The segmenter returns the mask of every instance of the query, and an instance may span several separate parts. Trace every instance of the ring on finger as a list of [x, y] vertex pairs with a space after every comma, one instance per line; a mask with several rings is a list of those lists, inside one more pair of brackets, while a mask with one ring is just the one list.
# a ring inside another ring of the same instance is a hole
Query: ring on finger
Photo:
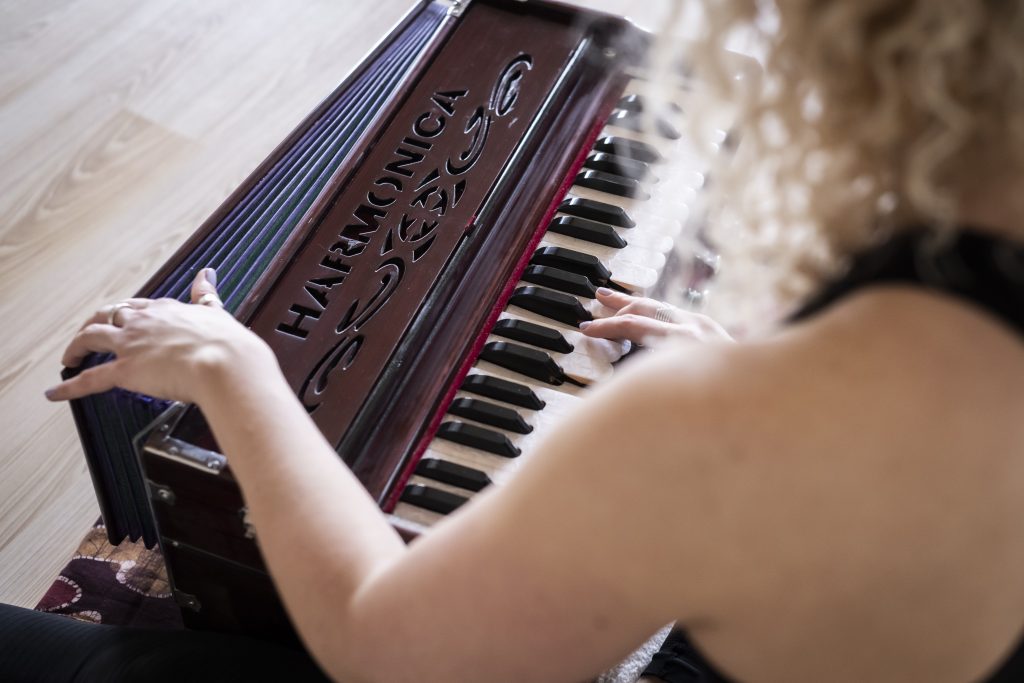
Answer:
[[117, 327], [121, 327], [122, 326], [117, 324], [117, 313], [122, 309], [129, 308], [134, 308], [131, 303], [123, 301], [113, 304], [107, 311], [107, 324]]
[[207, 292], [200, 296], [196, 302], [197, 305], [211, 306], [212, 305], [220, 307], [224, 305], [217, 294], [212, 292]]
[[662, 322], [671, 323], [679, 323], [681, 318], [679, 310], [672, 306], [665, 305], [658, 308], [653, 315], [654, 319]]

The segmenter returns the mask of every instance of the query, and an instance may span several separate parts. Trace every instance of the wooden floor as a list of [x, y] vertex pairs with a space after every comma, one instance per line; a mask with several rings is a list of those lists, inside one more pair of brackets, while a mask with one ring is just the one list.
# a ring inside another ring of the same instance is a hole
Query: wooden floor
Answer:
[[[0, 321], [0, 574], [0, 601], [29, 607], [38, 600], [99, 514], [68, 408], [46, 402], [42, 392], [58, 380], [60, 352], [84, 317], [101, 305], [131, 295], [298, 121], [312, 109], [410, 6], [412, 0], [302, 0], [32, 0], [0, 0]], [[622, 13], [628, 3], [609, 0], [591, 4]]]

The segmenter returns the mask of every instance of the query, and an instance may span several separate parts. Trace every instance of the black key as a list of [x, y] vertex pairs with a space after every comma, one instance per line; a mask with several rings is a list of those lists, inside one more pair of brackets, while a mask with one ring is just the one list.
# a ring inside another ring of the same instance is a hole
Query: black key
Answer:
[[601, 171], [585, 170], [577, 174], [574, 182], [576, 186], [592, 189], [627, 198], [634, 198], [642, 200], [650, 199], [650, 195], [645, 191], [637, 180]]
[[591, 220], [598, 221], [615, 226], [625, 228], [634, 228], [636, 224], [621, 207], [595, 200], [580, 198], [572, 198], [563, 201], [559, 206], [558, 211], [565, 214]]
[[528, 282], [545, 286], [560, 291], [592, 299], [596, 297], [596, 288], [585, 276], [548, 266], [533, 265], [527, 268], [521, 279]]
[[638, 114], [640, 113], [621, 109], [615, 109], [606, 123], [640, 133], [646, 120]]
[[513, 445], [506, 435], [497, 431], [458, 421], [443, 422], [435, 436], [441, 438], [509, 458], [517, 457], [521, 453], [520, 449]]
[[564, 371], [551, 356], [544, 352], [512, 343], [502, 342], [488, 342], [481, 351], [480, 358], [510, 370], [552, 385], [562, 385], [566, 379]]
[[631, 94], [621, 98], [616, 106], [617, 109], [638, 113], [643, 111], [644, 107], [644, 102], [641, 96], [636, 94]]
[[[644, 132], [648, 123], [648, 117], [635, 112], [619, 109], [614, 111], [608, 120], [608, 124], [616, 126], [637, 132]], [[678, 140], [681, 136], [681, 132], [664, 117], [659, 116], [654, 118], [654, 131], [662, 137], [672, 140]]]
[[458, 398], [453, 401], [448, 410], [448, 413], [524, 435], [533, 431], [533, 427], [527, 423], [515, 410], [473, 398]]
[[480, 491], [492, 483], [490, 478], [485, 472], [448, 461], [432, 458], [423, 458], [417, 465], [415, 472], [419, 475], [430, 479], [476, 492]]
[[594, 221], [571, 216], [558, 216], [549, 225], [548, 230], [557, 233], [580, 239], [596, 244], [620, 249], [626, 247], [627, 243], [612, 226]]
[[416, 484], [412, 484], [406, 487], [401, 496], [401, 501], [427, 509], [442, 514], [449, 514], [466, 503], [470, 499], [446, 491]]
[[590, 155], [583, 164], [585, 168], [606, 172], [619, 176], [640, 180], [647, 176], [650, 171], [650, 166], [644, 162], [608, 153], [599, 152]]
[[468, 392], [498, 400], [532, 410], [541, 410], [546, 406], [545, 402], [528, 386], [493, 376], [475, 374], [467, 377], [462, 384], [461, 389]]
[[682, 137], [682, 133], [672, 124], [667, 120], [659, 117], [656, 121], [655, 128], [659, 135], [671, 140], [677, 140]]
[[562, 323], [578, 327], [580, 322], [593, 320], [592, 316], [575, 297], [564, 293], [531, 286], [524, 286], [516, 289], [509, 301], [510, 304]]
[[617, 136], [606, 136], [599, 139], [592, 149], [596, 151], [633, 159], [637, 161], [648, 163], [654, 163], [662, 159], [657, 149], [647, 143]]
[[526, 321], [514, 319], [503, 319], [498, 321], [493, 329], [492, 334], [560, 353], [567, 353], [572, 352], [574, 348], [559, 331], [554, 329]]
[[530, 264], [549, 266], [585, 276], [597, 287], [607, 286], [611, 276], [610, 272], [596, 256], [567, 248], [547, 246], [537, 249], [531, 259]]

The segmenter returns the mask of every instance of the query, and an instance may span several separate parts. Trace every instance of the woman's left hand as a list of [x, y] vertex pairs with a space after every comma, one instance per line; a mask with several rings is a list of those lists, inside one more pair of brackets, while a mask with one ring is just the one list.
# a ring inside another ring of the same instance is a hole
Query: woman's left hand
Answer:
[[267, 345], [224, 310], [215, 288], [215, 272], [205, 269], [197, 275], [192, 287], [190, 305], [171, 299], [131, 299], [99, 309], [80, 329], [64, 352], [63, 365], [75, 369], [90, 353], [113, 353], [114, 360], [85, 370], [47, 391], [49, 400], [69, 400], [119, 387], [132, 391], [162, 398], [201, 404], [207, 396], [238, 373], [278, 372], [275, 356]]

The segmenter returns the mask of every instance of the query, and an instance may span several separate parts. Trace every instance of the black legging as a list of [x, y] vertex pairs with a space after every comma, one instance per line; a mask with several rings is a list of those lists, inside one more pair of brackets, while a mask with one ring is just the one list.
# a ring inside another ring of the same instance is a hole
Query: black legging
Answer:
[[90, 624], [55, 615], [0, 604], [0, 680], [4, 683], [116, 683], [120, 682], [175, 683], [277, 681], [322, 683], [328, 680], [305, 653], [257, 640], [195, 631], [162, 630]]

